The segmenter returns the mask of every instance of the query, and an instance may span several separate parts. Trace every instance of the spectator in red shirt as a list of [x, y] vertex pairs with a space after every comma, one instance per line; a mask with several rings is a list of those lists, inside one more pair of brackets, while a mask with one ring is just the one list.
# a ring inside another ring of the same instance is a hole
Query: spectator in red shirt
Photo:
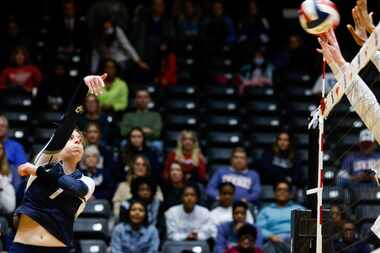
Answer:
[[180, 135], [175, 150], [171, 151], [165, 161], [164, 175], [163, 175], [165, 179], [168, 179], [169, 170], [171, 165], [174, 160], [179, 161], [182, 165], [187, 179], [191, 179], [202, 182], [206, 180], [206, 161], [203, 155], [199, 146], [198, 140], [195, 133], [191, 131], [183, 130]]
[[158, 76], [156, 79], [156, 81], [160, 86], [165, 87], [175, 85], [177, 82], [177, 58], [175, 53], [175, 49], [173, 45], [173, 43], [171, 43], [165, 51], [164, 56], [161, 63], [161, 68]]
[[38, 67], [30, 63], [29, 54], [26, 48], [22, 47], [17, 47], [13, 49], [10, 58], [10, 65], [4, 69], [0, 75], [0, 90], [8, 89], [12, 89], [21, 90], [31, 93], [33, 89], [39, 85], [42, 79], [42, 75]]

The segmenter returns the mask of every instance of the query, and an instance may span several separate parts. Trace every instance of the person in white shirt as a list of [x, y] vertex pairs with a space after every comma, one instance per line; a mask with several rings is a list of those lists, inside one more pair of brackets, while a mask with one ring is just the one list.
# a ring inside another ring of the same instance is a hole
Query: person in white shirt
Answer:
[[[211, 212], [211, 218], [214, 225], [217, 226], [222, 223], [232, 221], [233, 219], [232, 210], [232, 206], [234, 201], [235, 187], [232, 183], [228, 182], [224, 182], [219, 185], [219, 199], [217, 207], [214, 208]], [[247, 219], [247, 223], [254, 224], [254, 220], [252, 215], [250, 211], [248, 209], [246, 215]]]
[[183, 191], [182, 198], [182, 204], [174, 206], [165, 212], [167, 235], [168, 240], [180, 241], [189, 240], [207, 240], [216, 236], [216, 227], [212, 224], [209, 210], [207, 208], [197, 205], [199, 193], [197, 187], [190, 185], [186, 185]]

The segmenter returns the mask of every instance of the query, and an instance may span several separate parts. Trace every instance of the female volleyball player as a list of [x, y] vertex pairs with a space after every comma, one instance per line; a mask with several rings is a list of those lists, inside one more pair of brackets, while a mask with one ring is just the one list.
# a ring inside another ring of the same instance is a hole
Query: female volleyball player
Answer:
[[[375, 135], [377, 142], [380, 143], [380, 106], [374, 94], [360, 77], [359, 75], [356, 75], [350, 88], [346, 91], [346, 95], [351, 105], [371, 132]], [[330, 29], [330, 31], [318, 39], [318, 40], [322, 48], [317, 51], [321, 52], [335, 75], [338, 78], [341, 72], [344, 72], [348, 65], [341, 53], [339, 45], [336, 39], [334, 31]], [[369, 26], [368, 21], [371, 19], [366, 10], [366, 0], [359, 0], [358, 5], [353, 11], [353, 16], [355, 23], [355, 29], [349, 28], [355, 39], [355, 41], [363, 43], [367, 37], [366, 32]], [[367, 237], [367, 241], [377, 244], [379, 243], [380, 235], [380, 215], [371, 227], [372, 233]], [[372, 61], [380, 72], [380, 53], [376, 51], [376, 55], [372, 57]], [[374, 168], [378, 182], [380, 178], [380, 166], [376, 165]], [[366, 16], [367, 21], [363, 20]], [[365, 5], [365, 10], [362, 9]], [[368, 24], [364, 25], [365, 21]], [[358, 13], [359, 10], [362, 13]]]
[[16, 234], [9, 253], [43, 253], [47, 252], [64, 253], [68, 252], [72, 242], [74, 220], [83, 210], [86, 202], [92, 195], [95, 185], [92, 179], [84, 176], [75, 168], [82, 157], [84, 148], [84, 140], [82, 134], [74, 128], [82, 109], [81, 103], [89, 91], [97, 96], [101, 93], [106, 75], [101, 76], [86, 76], [77, 89], [68, 109], [48, 143], [36, 157], [33, 164], [27, 163], [19, 166], [19, 174], [23, 176], [30, 176], [22, 203], [15, 211], [19, 218]]

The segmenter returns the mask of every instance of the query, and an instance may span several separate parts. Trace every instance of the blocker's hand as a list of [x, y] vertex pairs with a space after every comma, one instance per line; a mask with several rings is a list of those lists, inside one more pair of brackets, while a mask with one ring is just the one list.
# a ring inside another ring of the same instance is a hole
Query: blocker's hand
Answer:
[[29, 163], [25, 163], [18, 166], [18, 172], [20, 176], [31, 176], [29, 175], [35, 176], [36, 174], [37, 167], [33, 164]]
[[374, 26], [373, 21], [372, 15], [373, 17], [373, 12], [369, 13], [368, 12], [367, 4], [367, 0], [357, 0], [358, 16], [361, 20], [366, 29], [368, 33], [372, 33], [375, 28], [375, 24]]
[[321, 49], [317, 49], [318, 52], [322, 53], [325, 59], [329, 65], [331, 69], [335, 72], [346, 64], [346, 62], [341, 53], [340, 48], [335, 35], [334, 31], [331, 29], [329, 31], [321, 35], [318, 39], [319, 44], [321, 45]]
[[100, 76], [98, 75], [91, 75], [87, 76], [83, 79], [85, 83], [88, 87], [90, 91], [90, 93], [96, 95], [94, 96], [98, 96], [102, 94], [103, 89], [105, 86], [104, 81], [107, 77], [107, 75], [105, 72], [104, 74]]

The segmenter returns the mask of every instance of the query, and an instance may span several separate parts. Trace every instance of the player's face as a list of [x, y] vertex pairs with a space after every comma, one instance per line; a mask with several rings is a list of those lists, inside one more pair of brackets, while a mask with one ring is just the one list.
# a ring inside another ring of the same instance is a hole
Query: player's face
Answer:
[[283, 133], [279, 135], [277, 142], [278, 146], [281, 151], [285, 151], [289, 149], [290, 140], [289, 139], [289, 135], [287, 133]]
[[232, 205], [234, 197], [234, 189], [230, 186], [225, 186], [221, 189], [220, 194], [220, 199], [219, 201], [221, 206], [226, 207], [228, 207]]
[[188, 187], [184, 190], [182, 199], [185, 209], [193, 209], [193, 208], [197, 202], [197, 195], [194, 189], [190, 187]]
[[184, 179], [184, 175], [182, 170], [179, 164], [173, 163], [170, 167], [170, 174], [169, 172], [170, 181], [173, 183], [178, 183], [183, 181]]
[[134, 167], [134, 175], [137, 177], [146, 176], [147, 174], [147, 165], [144, 160], [143, 158], [139, 157], [135, 160]]
[[145, 184], [141, 184], [138, 189], [138, 194], [139, 198], [141, 198], [144, 202], [148, 202], [152, 197], [152, 192], [149, 186], [150, 185]]
[[243, 152], [235, 152], [232, 156], [232, 167], [239, 171], [242, 170], [246, 169], [247, 165], [247, 158], [245, 153]]
[[247, 210], [245, 208], [238, 206], [240, 207], [235, 208], [233, 212], [233, 221], [236, 223], [242, 223], [246, 221], [246, 214]]
[[142, 132], [138, 130], [135, 130], [131, 132], [130, 139], [131, 143], [134, 147], [141, 148], [143, 147], [143, 134]]
[[139, 203], [134, 203], [131, 207], [129, 214], [129, 216], [131, 223], [136, 224], [141, 224], [144, 222], [145, 216], [145, 210], [143, 206]]
[[62, 158], [63, 160], [68, 159], [73, 159], [77, 162], [79, 162], [80, 161], [82, 157], [84, 152], [83, 141], [83, 136], [77, 131], [75, 129], [61, 152]]

